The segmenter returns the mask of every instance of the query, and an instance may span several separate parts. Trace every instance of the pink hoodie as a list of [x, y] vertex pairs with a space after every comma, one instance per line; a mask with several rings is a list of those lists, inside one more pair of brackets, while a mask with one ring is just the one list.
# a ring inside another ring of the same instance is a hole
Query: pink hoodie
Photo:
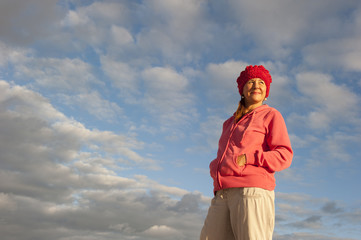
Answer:
[[[245, 115], [236, 123], [234, 123], [234, 115], [223, 123], [223, 131], [219, 141], [219, 147], [217, 157], [210, 164], [210, 174], [214, 181], [214, 192], [222, 189], [240, 187], [257, 187], [273, 191], [276, 185], [274, 175], [275, 171], [280, 171], [287, 168], [291, 165], [293, 154], [285, 123], [283, 117], [277, 110], [266, 105], [262, 105], [251, 112]], [[236, 162], [237, 157], [242, 154], [246, 154], [247, 163], [244, 167], [239, 167]]]

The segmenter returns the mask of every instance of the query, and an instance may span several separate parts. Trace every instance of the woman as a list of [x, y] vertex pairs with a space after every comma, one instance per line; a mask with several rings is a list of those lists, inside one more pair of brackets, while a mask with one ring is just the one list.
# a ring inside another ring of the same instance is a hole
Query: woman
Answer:
[[272, 80], [270, 73], [262, 65], [246, 66], [237, 79], [238, 88], [241, 98], [238, 109], [223, 125], [223, 131], [219, 141], [218, 157], [210, 163], [210, 174], [213, 179], [215, 196], [212, 200], [201, 234], [200, 240], [271, 240], [273, 232], [275, 215], [274, 200], [274, 194], [275, 182], [274, 173], [289, 167], [291, 163], [293, 154], [285, 123], [281, 114], [275, 109], [263, 104], [264, 100], [268, 97]]

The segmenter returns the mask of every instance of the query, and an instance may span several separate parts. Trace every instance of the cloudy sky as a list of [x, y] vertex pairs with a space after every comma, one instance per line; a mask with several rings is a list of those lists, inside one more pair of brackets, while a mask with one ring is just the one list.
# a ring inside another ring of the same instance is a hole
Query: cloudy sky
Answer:
[[361, 150], [361, 92], [361, 2], [357, 0], [273, 0], [244, 1], [240, 0], [98, 0], [0, 0], [0, 232], [2, 240], [25, 239], [50, 240], [169, 240], [197, 240], [212, 197], [212, 183], [208, 169], [209, 162], [215, 158], [222, 122], [235, 111], [239, 97], [235, 80], [246, 65], [264, 64], [274, 77], [267, 105], [277, 108], [285, 117], [295, 154], [291, 168], [276, 174], [276, 223], [274, 239], [357, 240], [361, 234]]

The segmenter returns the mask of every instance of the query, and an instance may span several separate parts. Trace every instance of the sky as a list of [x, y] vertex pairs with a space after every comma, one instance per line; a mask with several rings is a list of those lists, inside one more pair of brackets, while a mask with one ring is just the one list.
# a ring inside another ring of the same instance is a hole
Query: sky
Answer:
[[274, 77], [266, 104], [279, 110], [285, 119], [294, 152], [293, 162], [289, 169], [276, 173], [276, 211], [275, 240], [361, 240], [361, 164], [361, 110], [361, 1], [355, 0], [260, 0], [256, 1], [234, 0], [98, 0], [1, 0], [0, 5], [0, 232], [2, 240], [120, 240], [197, 240], [213, 194], [208, 165], [215, 158], [223, 121], [233, 114], [240, 98], [236, 82], [239, 73], [248, 65], [264, 65]]

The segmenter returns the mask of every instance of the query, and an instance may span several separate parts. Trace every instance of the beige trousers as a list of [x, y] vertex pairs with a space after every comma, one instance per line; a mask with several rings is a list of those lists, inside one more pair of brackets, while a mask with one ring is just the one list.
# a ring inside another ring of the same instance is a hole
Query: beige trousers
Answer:
[[218, 191], [213, 199], [210, 207], [201, 233], [200, 240], [272, 240], [272, 236], [274, 228], [275, 213], [274, 202], [274, 191], [270, 191], [259, 188], [231, 188]]

